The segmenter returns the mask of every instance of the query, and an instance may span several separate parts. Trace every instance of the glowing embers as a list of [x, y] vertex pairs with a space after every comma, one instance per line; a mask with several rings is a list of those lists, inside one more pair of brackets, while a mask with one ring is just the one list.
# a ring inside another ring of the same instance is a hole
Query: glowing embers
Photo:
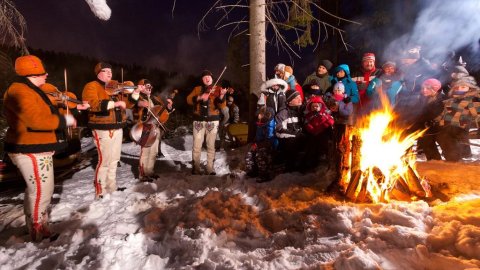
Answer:
[[408, 201], [431, 196], [430, 187], [427, 181], [419, 176], [415, 169], [415, 156], [411, 150], [417, 138], [421, 136], [423, 132], [416, 132], [404, 137], [401, 130], [396, 128], [392, 125], [393, 115], [390, 109], [387, 105], [383, 110], [374, 112], [358, 124], [359, 128], [354, 130], [342, 143], [347, 145], [342, 147], [346, 150], [341, 166], [342, 170], [340, 184], [346, 197], [355, 202], [386, 202], [392, 199]]

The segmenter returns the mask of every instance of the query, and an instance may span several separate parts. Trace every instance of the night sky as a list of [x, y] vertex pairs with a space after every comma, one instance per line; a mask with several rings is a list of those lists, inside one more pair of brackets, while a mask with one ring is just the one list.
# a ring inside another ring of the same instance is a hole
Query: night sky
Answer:
[[76, 53], [109, 61], [153, 67], [158, 67], [162, 69], [195, 74], [206, 68], [221, 70], [225, 64], [225, 56], [228, 43], [229, 30], [217, 31], [212, 30], [201, 32], [199, 37], [197, 30], [197, 25], [202, 16], [211, 5], [211, 1], [190, 1], [178, 0], [172, 17], [173, 0], [123, 0], [107, 1], [113, 13], [109, 21], [103, 21], [95, 17], [85, 1], [81, 0], [68, 1], [46, 0], [39, 1], [19, 0], [14, 2], [19, 10], [24, 16], [28, 25], [27, 41], [28, 47], [63, 52]]
[[[172, 17], [173, 0], [109, 0], [108, 4], [112, 10], [112, 16], [107, 22], [96, 18], [84, 0], [69, 0], [65, 1], [51, 0], [34, 1], [28, 0], [16, 0], [15, 4], [26, 20], [28, 28], [27, 45], [35, 49], [42, 49], [60, 52], [77, 53], [107, 61], [112, 61], [127, 65], [134, 64], [187, 74], [197, 75], [204, 69], [209, 69], [218, 74], [227, 63], [228, 38], [233, 27], [228, 27], [221, 30], [214, 29], [218, 16], [209, 16], [207, 22], [210, 30], [198, 33], [197, 25], [205, 13], [215, 1], [211, 0], [192, 1], [178, 0]], [[385, 43], [394, 38], [404, 36], [402, 27], [416, 22], [415, 32], [408, 34], [425, 43], [424, 51], [439, 54], [474, 44], [474, 53], [467, 57], [470, 68], [479, 69], [480, 58], [477, 53], [479, 45], [478, 16], [479, 2], [474, 0], [450, 1], [419, 1], [417, 5], [411, 5], [414, 1], [397, 0], [390, 3], [385, 19], [389, 20], [388, 28], [376, 32], [372, 29], [346, 28], [349, 34], [351, 44], [358, 47], [348, 52], [346, 60], [357, 63], [364, 50], [374, 50], [380, 62], [388, 59], [381, 54], [390, 44]], [[267, 76], [271, 76], [276, 63], [281, 62], [293, 65], [295, 75], [301, 80], [314, 69], [316, 59], [312, 46], [301, 51], [301, 59], [291, 58], [284, 52], [279, 52], [272, 46], [267, 44]], [[361, 20], [360, 15], [371, 22], [375, 20], [371, 15], [380, 3], [376, 0], [363, 0], [359, 2], [351, 2], [347, 0], [334, 0], [340, 3], [342, 15]], [[411, 12], [422, 14], [420, 18], [406, 18], [406, 8]], [[339, 52], [327, 53], [330, 58], [339, 54]], [[238, 11], [248, 15], [248, 9]], [[247, 60], [239, 65], [249, 64]]]

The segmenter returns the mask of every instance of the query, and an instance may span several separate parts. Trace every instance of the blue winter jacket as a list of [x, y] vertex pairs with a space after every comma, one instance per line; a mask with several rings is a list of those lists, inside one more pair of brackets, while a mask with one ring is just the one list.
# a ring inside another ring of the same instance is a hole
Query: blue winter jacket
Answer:
[[[359, 95], [357, 86], [355, 82], [351, 79], [350, 74], [350, 70], [347, 64], [342, 64], [335, 68], [335, 75], [338, 71], [342, 70], [346, 73], [345, 77], [341, 80], [345, 87], [345, 94], [351, 98], [352, 103], [356, 103], [355, 104], [359, 102]], [[332, 86], [340, 80], [335, 76], [332, 81]]]
[[275, 119], [273, 118], [263, 123], [259, 122], [256, 123], [257, 125], [255, 141], [258, 145], [264, 142], [269, 141], [274, 150], [275, 149], [276, 149], [278, 145], [278, 141], [276, 137], [275, 136]]

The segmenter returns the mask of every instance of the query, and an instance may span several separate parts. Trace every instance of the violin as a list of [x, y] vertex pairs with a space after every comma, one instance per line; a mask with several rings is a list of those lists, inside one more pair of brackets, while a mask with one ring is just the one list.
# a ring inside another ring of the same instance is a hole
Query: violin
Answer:
[[131, 81], [127, 81], [123, 83], [121, 83], [115, 80], [110, 80], [105, 86], [105, 91], [106, 91], [108, 95], [113, 96], [111, 95], [128, 94], [132, 94], [137, 87]]
[[54, 85], [47, 83], [40, 88], [44, 91], [44, 93], [48, 95], [49, 98], [52, 103], [53, 104], [60, 108], [67, 109], [73, 109], [77, 107], [77, 104], [83, 104], [83, 101], [77, 99], [76, 95], [74, 93], [66, 91], [61, 93], [60, 89], [59, 91]]
[[210, 85], [212, 86], [207, 87], [207, 91], [210, 93], [208, 94], [215, 97], [219, 97], [221, 93], [220, 93], [222, 88], [220, 86], [214, 85]]

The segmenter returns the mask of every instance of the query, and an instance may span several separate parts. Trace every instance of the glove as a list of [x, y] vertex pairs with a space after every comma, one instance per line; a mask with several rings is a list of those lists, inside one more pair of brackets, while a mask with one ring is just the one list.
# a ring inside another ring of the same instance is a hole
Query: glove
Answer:
[[76, 124], [76, 119], [70, 114], [66, 115], [64, 115], [65, 121], [66, 121], [66, 125], [70, 127], [71, 126], [75, 126]]
[[348, 96], [344, 98], [343, 102], [347, 104], [351, 102], [351, 98], [352, 97]]

